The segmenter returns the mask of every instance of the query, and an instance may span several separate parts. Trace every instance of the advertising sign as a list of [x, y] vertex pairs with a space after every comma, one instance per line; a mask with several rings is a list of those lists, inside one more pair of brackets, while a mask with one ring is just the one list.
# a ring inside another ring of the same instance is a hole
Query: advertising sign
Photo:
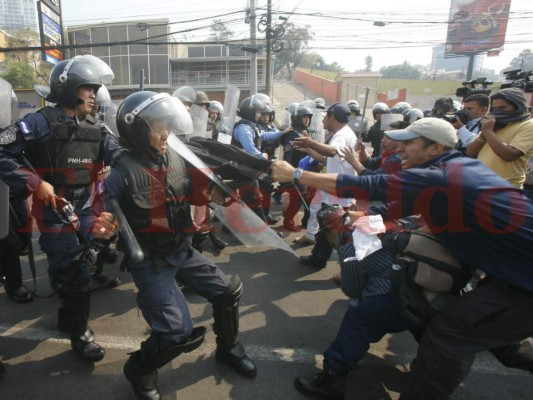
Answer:
[[463, 55], [471, 53], [479, 53], [500, 48], [504, 44], [508, 20], [511, 0], [452, 0], [449, 19], [445, 54], [450, 56], [457, 55]]
[[[47, 5], [50, 1], [46, 3], [41, 1], [37, 2], [39, 24], [41, 40], [41, 46], [45, 47], [45, 49], [42, 53], [42, 60], [53, 65], [54, 65], [63, 60], [63, 51], [56, 49], [46, 49], [46, 47], [51, 47], [63, 44], [61, 20], [60, 15]], [[57, 5], [57, 9], [59, 10], [59, 2], [56, 1]]]

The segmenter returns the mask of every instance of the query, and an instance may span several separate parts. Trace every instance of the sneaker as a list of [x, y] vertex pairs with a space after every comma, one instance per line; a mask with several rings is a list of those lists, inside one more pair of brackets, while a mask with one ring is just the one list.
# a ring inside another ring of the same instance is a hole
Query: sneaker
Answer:
[[305, 235], [301, 235], [303, 236], [298, 237], [294, 240], [294, 244], [295, 243], [306, 246], [311, 245], [315, 245], [316, 241], [313, 239], [312, 239]]

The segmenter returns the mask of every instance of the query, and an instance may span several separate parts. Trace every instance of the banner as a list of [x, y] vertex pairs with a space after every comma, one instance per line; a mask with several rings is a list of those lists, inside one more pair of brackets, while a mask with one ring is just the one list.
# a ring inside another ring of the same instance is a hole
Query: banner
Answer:
[[451, 4], [445, 52], [446, 56], [462, 55], [474, 53], [480, 53], [500, 48], [504, 45], [511, 0], [452, 0]]

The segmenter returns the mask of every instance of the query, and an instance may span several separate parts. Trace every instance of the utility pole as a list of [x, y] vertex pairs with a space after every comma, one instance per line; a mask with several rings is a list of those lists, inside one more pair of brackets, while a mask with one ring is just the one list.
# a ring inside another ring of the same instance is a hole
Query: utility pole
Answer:
[[272, 32], [271, 28], [272, 22], [272, 0], [267, 0], [267, 17], [266, 40], [266, 73], [265, 71], [266, 78], [265, 82], [266, 90], [266, 94], [271, 97], [271, 74], [272, 76], [271, 67], [272, 62], [271, 57], [271, 44]]
[[250, 95], [253, 95], [257, 93], [257, 53], [256, 30], [256, 0], [250, 0], [250, 30], [251, 46], [254, 50], [250, 52]]

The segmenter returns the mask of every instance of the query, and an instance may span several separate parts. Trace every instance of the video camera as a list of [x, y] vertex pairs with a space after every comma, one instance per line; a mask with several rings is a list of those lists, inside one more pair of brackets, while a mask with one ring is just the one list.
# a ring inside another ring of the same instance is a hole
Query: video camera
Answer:
[[501, 89], [513, 87], [518, 88], [522, 90], [526, 93], [533, 93], [533, 81], [530, 77], [533, 75], [533, 71], [525, 71], [521, 69], [513, 69], [515, 70], [504, 71], [503, 73], [505, 76], [505, 80], [513, 82], [501, 84]]
[[490, 95], [491, 91], [492, 82], [485, 80], [488, 78], [479, 78], [469, 81], [462, 82], [463, 87], [457, 89], [455, 95], [458, 97], [465, 98], [471, 95], [476, 94], [481, 94]]

